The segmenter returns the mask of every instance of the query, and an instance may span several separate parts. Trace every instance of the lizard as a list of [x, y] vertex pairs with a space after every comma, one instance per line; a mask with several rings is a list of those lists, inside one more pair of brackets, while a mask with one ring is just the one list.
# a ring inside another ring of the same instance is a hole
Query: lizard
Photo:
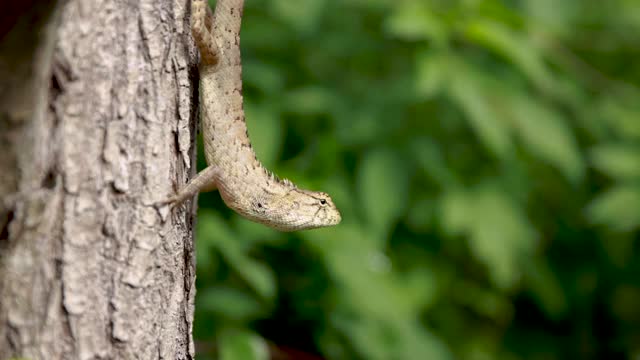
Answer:
[[225, 204], [243, 217], [281, 231], [295, 231], [330, 226], [340, 223], [341, 215], [328, 193], [300, 188], [288, 180], [279, 178], [263, 166], [256, 156], [248, 135], [243, 106], [240, 47], [240, 29], [244, 0], [218, 0], [214, 12], [209, 7], [206, 0], [191, 0], [191, 34], [200, 53], [199, 74], [200, 114], [205, 156], [208, 166], [199, 173], [173, 196], [161, 203], [175, 206], [203, 191], [218, 190]]

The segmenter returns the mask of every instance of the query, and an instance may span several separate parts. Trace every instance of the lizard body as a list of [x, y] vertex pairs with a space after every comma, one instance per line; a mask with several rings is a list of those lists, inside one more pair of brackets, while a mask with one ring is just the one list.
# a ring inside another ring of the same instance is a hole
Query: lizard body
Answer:
[[192, 15], [191, 24], [192, 34], [201, 55], [200, 69], [200, 112], [205, 154], [208, 167], [202, 171], [181, 190], [163, 203], [178, 204], [202, 191], [218, 189], [225, 204], [244, 217], [282, 231], [293, 231], [335, 225], [341, 221], [340, 213], [328, 194], [299, 188], [288, 180], [281, 180], [266, 169], [257, 159], [248, 136], [243, 107], [239, 35], [244, 0], [218, 0], [214, 14], [204, 0], [191, 0]]

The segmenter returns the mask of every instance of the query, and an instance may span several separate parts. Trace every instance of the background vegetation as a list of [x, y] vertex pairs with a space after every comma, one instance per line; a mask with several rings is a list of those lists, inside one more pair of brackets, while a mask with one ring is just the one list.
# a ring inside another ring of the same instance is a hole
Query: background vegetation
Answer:
[[197, 242], [198, 282], [196, 336], [202, 346], [199, 359], [267, 359], [269, 348], [274, 358], [383, 359], [627, 359], [640, 357], [640, 243], [640, 1], [631, 0], [247, 0], [242, 33], [245, 97], [249, 128], [259, 158], [274, 171], [305, 186], [330, 192], [343, 213], [343, 224], [334, 228], [290, 234], [279, 233], [245, 221], [224, 208], [217, 193], [202, 195]]

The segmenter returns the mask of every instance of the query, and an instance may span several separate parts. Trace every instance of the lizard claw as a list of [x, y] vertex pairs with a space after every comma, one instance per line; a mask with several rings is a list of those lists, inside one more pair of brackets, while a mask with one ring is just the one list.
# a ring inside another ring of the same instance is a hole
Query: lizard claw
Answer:
[[160, 216], [163, 222], [165, 221], [175, 205], [175, 202], [174, 202], [172, 197], [169, 198], [161, 201], [155, 202], [151, 204], [158, 213]]

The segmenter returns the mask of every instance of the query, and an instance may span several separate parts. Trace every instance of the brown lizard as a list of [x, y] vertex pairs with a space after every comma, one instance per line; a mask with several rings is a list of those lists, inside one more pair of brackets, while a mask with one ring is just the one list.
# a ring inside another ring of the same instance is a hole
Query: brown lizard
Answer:
[[192, 34], [201, 56], [199, 67], [200, 75], [200, 112], [206, 161], [208, 166], [175, 195], [162, 203], [175, 205], [195, 196], [198, 192], [218, 189], [225, 204], [244, 217], [282, 231], [292, 231], [336, 225], [341, 221], [341, 215], [328, 194], [299, 188], [288, 180], [282, 180], [266, 169], [257, 159], [248, 136], [243, 107], [239, 34], [244, 0], [218, 0], [213, 14], [205, 0], [191, 0], [192, 14], [191, 23]]

